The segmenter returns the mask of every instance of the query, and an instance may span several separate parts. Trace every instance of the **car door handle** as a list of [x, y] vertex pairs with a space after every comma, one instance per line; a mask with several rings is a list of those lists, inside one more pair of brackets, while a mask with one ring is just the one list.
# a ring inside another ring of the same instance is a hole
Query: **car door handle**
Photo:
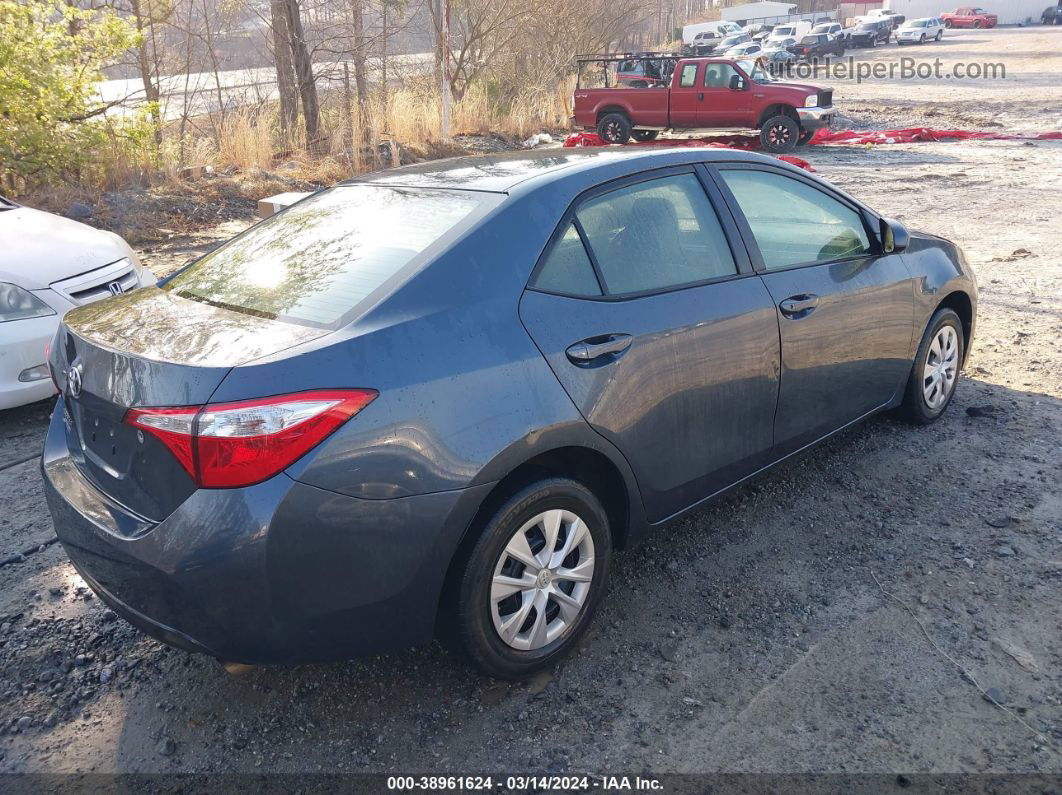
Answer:
[[699, 101], [703, 101], [704, 99], [704, 93], [702, 92], [700, 93], [698, 93], [698, 99]]
[[797, 318], [804, 317], [817, 307], [819, 301], [819, 297], [815, 295], [805, 294], [801, 294], [786, 299], [780, 302], [779, 307], [783, 314], [787, 316]]
[[627, 334], [610, 334], [599, 337], [592, 337], [569, 346], [566, 350], [566, 354], [573, 363], [580, 364], [587, 364], [608, 355], [618, 356], [626, 352], [631, 345], [633, 340], [632, 336]]

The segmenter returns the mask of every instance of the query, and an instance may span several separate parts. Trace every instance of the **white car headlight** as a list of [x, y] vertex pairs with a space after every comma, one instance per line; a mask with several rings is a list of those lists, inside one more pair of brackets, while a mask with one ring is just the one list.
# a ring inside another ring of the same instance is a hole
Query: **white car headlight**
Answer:
[[818, 106], [818, 97], [817, 93], [812, 95], [809, 95], [806, 99], [804, 107], [807, 108], [813, 108]]
[[55, 315], [54, 311], [45, 303], [28, 291], [16, 285], [8, 283], [0, 283], [0, 322], [6, 322], [16, 320]]

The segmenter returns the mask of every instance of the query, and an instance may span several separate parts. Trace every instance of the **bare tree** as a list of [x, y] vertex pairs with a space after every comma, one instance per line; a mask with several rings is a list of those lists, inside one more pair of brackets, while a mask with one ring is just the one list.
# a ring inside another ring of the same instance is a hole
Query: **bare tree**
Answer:
[[317, 88], [313, 71], [313, 66], [301, 16], [300, 0], [284, 0], [292, 59], [297, 80], [299, 93], [302, 103], [302, 109], [307, 145], [312, 153], [317, 154], [321, 151], [320, 128], [320, 109]]
[[292, 55], [290, 31], [289, 32], [286, 0], [270, 0], [270, 26], [272, 34], [273, 53], [279, 97], [281, 130], [285, 140], [290, 137], [297, 123], [298, 103]]

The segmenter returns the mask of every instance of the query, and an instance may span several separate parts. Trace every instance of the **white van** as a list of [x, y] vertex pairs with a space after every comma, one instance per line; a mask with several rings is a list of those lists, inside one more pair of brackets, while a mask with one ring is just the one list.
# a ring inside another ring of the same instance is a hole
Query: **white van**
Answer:
[[802, 21], [783, 23], [775, 26], [767, 38], [767, 41], [789, 38], [801, 39], [810, 32], [812, 25], [811, 21], [801, 20]]

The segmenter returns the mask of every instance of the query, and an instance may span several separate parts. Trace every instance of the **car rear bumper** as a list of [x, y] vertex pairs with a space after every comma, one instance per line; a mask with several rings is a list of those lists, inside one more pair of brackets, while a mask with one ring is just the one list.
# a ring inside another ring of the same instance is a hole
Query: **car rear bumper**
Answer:
[[835, 111], [832, 106], [825, 108], [798, 108], [797, 112], [802, 129], [807, 130], [816, 130], [830, 127], [835, 117]]
[[286, 663], [334, 660], [426, 642], [432, 637], [437, 607], [449, 562], [490, 483], [468, 489], [387, 500], [361, 500], [303, 484], [284, 474], [245, 489], [199, 490], [161, 523], [147, 522], [111, 500], [82, 475], [67, 447], [62, 397], [51, 421], [42, 461], [45, 491], [57, 534], [76, 569], [105, 603], [148, 635], [180, 648], [243, 663]]

